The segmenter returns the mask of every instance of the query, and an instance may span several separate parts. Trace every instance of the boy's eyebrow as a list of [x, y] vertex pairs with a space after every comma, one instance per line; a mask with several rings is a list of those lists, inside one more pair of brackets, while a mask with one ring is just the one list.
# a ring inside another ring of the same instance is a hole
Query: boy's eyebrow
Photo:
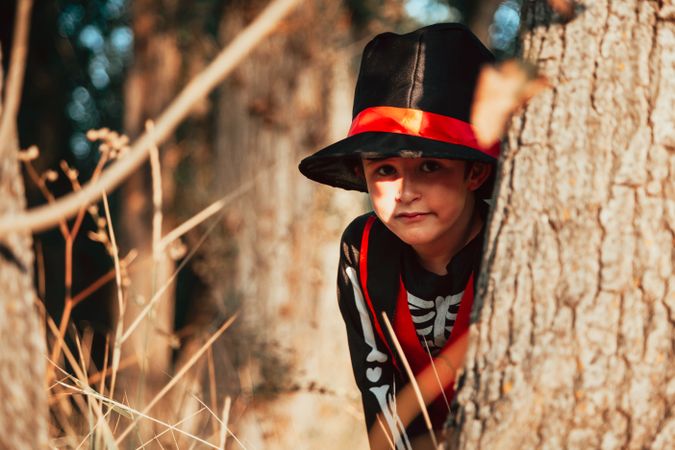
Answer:
[[392, 157], [394, 156], [380, 156], [378, 157], [364, 157], [363, 156], [362, 161], [367, 164], [371, 164], [394, 158]]

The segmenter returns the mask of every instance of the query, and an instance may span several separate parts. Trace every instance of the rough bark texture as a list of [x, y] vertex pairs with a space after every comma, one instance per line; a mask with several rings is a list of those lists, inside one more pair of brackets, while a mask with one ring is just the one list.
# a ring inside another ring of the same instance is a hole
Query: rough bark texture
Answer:
[[[25, 450], [47, 448], [47, 398], [44, 382], [46, 366], [44, 335], [37, 316], [35, 301], [37, 297], [33, 284], [33, 262], [32, 239], [30, 233], [14, 233], [0, 237], [0, 342], [2, 346], [0, 353], [0, 448]], [[15, 130], [11, 139], [0, 144], [4, 147], [0, 153], [5, 155], [0, 161], [0, 216], [7, 216], [25, 209], [26, 205], [23, 182], [17, 158], [18, 144]]]
[[454, 448], [471, 449], [644, 449], [666, 449], [675, 446], [675, 277], [673, 269], [675, 226], [675, 134], [673, 130], [673, 108], [675, 97], [675, 8], [670, 1], [585, 1], [585, 10], [565, 25], [553, 18], [544, 1], [526, 1], [524, 12], [524, 57], [535, 62], [552, 82], [554, 88], [535, 98], [511, 126], [489, 233], [481, 290], [484, 307], [472, 332], [473, 344], [468, 353], [465, 385], [459, 394], [461, 431], [450, 437]]

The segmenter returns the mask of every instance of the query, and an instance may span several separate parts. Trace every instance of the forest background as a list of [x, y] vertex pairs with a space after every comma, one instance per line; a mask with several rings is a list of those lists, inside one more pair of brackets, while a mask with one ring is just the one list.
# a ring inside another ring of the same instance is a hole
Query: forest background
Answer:
[[[402, 32], [439, 21], [465, 21], [502, 60], [518, 53], [521, 6], [519, 1], [353, 0], [342, 2], [306, 1], [274, 25], [273, 29], [210, 95], [191, 107], [189, 116], [152, 153], [149, 161], [102, 201], [55, 227], [33, 234], [32, 243], [19, 239], [2, 246], [0, 279], [7, 298], [2, 326], [3, 360], [5, 411], [0, 417], [4, 447], [33, 448], [48, 441], [53, 448], [129, 447], [360, 448], [366, 446], [357, 391], [353, 384], [345, 337], [334, 296], [338, 235], [351, 218], [368, 208], [365, 196], [328, 189], [303, 180], [295, 170], [300, 157], [344, 136], [349, 125], [354, 80], [362, 47], [375, 33], [390, 30]], [[1, 4], [3, 72], [10, 87], [17, 87], [12, 58], [26, 50], [25, 79], [20, 97], [6, 90], [0, 136], [10, 136], [7, 118], [17, 111], [16, 140], [4, 139], [3, 147], [21, 148], [22, 179], [9, 184], [3, 177], [3, 192], [25, 197], [29, 208], [49, 202], [97, 178], [108, 161], [128, 157], [130, 142], [153, 131], [153, 123], [191, 79], [201, 72], [268, 4], [262, 1], [41, 1], [26, 10], [26, 0]], [[521, 36], [530, 54], [537, 41], [533, 22], [565, 23], [582, 10], [565, 11], [566, 1], [550, 1], [559, 11], [529, 15], [529, 33]], [[668, 418], [672, 407], [671, 363], [657, 379], [668, 395], [653, 413]], [[631, 429], [630, 412], [608, 417], [617, 429], [628, 428], [628, 441], [642, 437]], [[663, 419], [652, 435], [667, 443], [673, 432], [672, 420]], [[657, 10], [656, 17], [672, 25], [672, 6], [643, 1]], [[502, 396], [513, 395], [522, 380], [508, 381], [508, 376], [497, 383]], [[572, 213], [561, 208], [551, 227], [563, 233]], [[16, 46], [22, 23], [31, 25], [26, 46]], [[37, 309], [45, 329], [35, 330], [27, 318]], [[0, 212], [17, 211], [17, 205], [0, 196]], [[672, 351], [661, 348], [650, 357], [661, 364]], [[563, 59], [554, 52], [537, 56], [539, 63]], [[661, 342], [672, 342], [672, 318], [663, 334]], [[49, 407], [49, 429], [40, 427], [40, 416]], [[583, 404], [583, 391], [574, 385], [569, 394]], [[501, 341], [523, 346], [515, 331]], [[502, 270], [505, 279], [521, 280], [519, 273]], [[38, 381], [46, 372], [48, 397]], [[27, 402], [34, 414], [16, 414]], [[504, 167], [515, 168], [513, 151]], [[13, 273], [29, 274], [28, 285]], [[494, 222], [504, 224], [503, 209]], [[21, 369], [31, 366], [34, 378]], [[492, 241], [493, 256], [501, 251]]]

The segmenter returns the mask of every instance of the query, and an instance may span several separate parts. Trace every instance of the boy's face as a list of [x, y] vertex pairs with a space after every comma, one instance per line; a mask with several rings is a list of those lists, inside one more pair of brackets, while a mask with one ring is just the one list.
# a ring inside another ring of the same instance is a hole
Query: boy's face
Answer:
[[363, 171], [374, 211], [383, 223], [404, 242], [414, 247], [442, 246], [465, 232], [473, 206], [473, 193], [489, 176], [491, 167], [483, 163], [473, 163], [466, 174], [466, 162], [461, 160], [426, 158], [412, 158], [393, 157], [384, 159], [363, 159]]

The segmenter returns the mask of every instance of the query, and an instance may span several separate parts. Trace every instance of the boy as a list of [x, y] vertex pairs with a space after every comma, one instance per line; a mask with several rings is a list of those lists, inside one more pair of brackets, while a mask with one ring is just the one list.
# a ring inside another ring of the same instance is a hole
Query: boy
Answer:
[[[441, 430], [453, 395], [453, 381], [463, 357], [476, 277], [481, 259], [483, 226], [488, 212], [484, 200], [490, 193], [499, 145], [482, 149], [475, 140], [469, 117], [475, 84], [481, 65], [494, 61], [492, 55], [466, 27], [456, 24], [437, 24], [403, 35], [388, 33], [377, 35], [365, 48], [356, 87], [352, 123], [348, 137], [304, 159], [298, 168], [308, 178], [332, 186], [368, 192], [374, 212], [355, 219], [343, 233], [338, 278], [338, 301], [346, 327], [355, 380], [360, 390], [372, 448], [389, 438], [397, 448], [406, 449], [427, 438], [427, 430], [420, 417], [410, 423], [415, 414], [409, 411], [412, 395], [403, 363], [386, 328], [383, 315], [387, 317], [423, 392], [435, 432]], [[429, 375], [433, 357], [434, 376]]]

